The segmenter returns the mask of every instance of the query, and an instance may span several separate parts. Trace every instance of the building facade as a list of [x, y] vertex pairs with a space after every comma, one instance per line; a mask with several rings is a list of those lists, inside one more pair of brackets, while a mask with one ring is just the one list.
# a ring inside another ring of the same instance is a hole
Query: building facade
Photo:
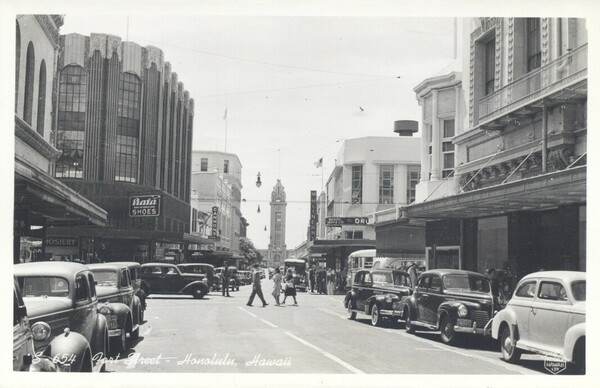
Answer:
[[287, 258], [287, 247], [285, 242], [286, 232], [286, 208], [287, 206], [285, 190], [279, 178], [271, 193], [270, 210], [270, 241], [268, 247], [268, 252], [267, 261], [276, 267], [283, 265], [283, 263]]
[[[58, 15], [20, 15], [16, 17], [15, 110], [15, 175], [14, 222], [14, 262], [42, 260], [81, 260], [89, 253], [81, 248], [77, 239], [55, 240], [47, 231], [56, 226], [104, 226], [108, 220], [106, 211], [54, 177], [56, 160], [60, 158], [62, 152], [54, 145], [57, 133], [54, 127], [55, 115], [53, 108], [57, 99], [57, 58], [60, 46], [59, 29], [63, 24], [63, 17]], [[57, 246], [64, 246], [68, 252], [57, 252]]]
[[[431, 137], [424, 136], [422, 147], [425, 167], [431, 174], [420, 179], [423, 189], [418, 202], [399, 211], [405, 219], [419, 219], [426, 222], [426, 252], [429, 268], [461, 268], [482, 272], [492, 267], [514, 282], [525, 274], [539, 270], [586, 270], [586, 264], [587, 47], [587, 31], [584, 19], [562, 18], [486, 18], [463, 19], [464, 45], [462, 75], [455, 73], [426, 80], [415, 90], [423, 108], [423, 124], [431, 123]], [[445, 180], [443, 160], [449, 148], [454, 154], [454, 168]], [[442, 90], [453, 91], [455, 112], [441, 111], [440, 104], [452, 105], [450, 96], [442, 97]], [[447, 137], [446, 122], [455, 119], [453, 138]], [[438, 108], [428, 106], [428, 100], [437, 101]], [[428, 155], [425, 151], [433, 142], [434, 146]]]
[[194, 103], [168, 62], [164, 62], [162, 50], [151, 46], [144, 47], [112, 35], [92, 34], [88, 37], [78, 34], [60, 36], [60, 53], [57, 66], [56, 147], [61, 153], [56, 163], [54, 176], [107, 211], [108, 223], [106, 228], [53, 228], [52, 235], [58, 237], [76, 237], [91, 250], [93, 260], [136, 260], [141, 262], [157, 260], [182, 261], [189, 243], [197, 242], [190, 234], [190, 182]]

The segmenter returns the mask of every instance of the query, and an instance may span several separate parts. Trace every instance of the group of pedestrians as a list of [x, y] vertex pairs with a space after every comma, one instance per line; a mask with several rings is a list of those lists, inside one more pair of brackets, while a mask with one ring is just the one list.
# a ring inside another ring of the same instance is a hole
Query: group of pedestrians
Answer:
[[[272, 294], [276, 302], [276, 306], [284, 305], [288, 296], [292, 297], [294, 301], [294, 305], [297, 306], [296, 293], [296, 289], [293, 280], [294, 277], [291, 269], [289, 268], [284, 278], [281, 274], [280, 268], [276, 268], [272, 279], [274, 283]], [[252, 306], [255, 296], [258, 296], [265, 308], [268, 304], [264, 298], [261, 285], [261, 281], [259, 265], [254, 263], [253, 267], [254, 271], [252, 277], [252, 291], [246, 306]], [[280, 295], [283, 288], [284, 292], [284, 299], [280, 304]]]
[[315, 293], [315, 289], [318, 294], [326, 294], [333, 295], [337, 286], [341, 287], [342, 279], [341, 273], [336, 272], [336, 270], [331, 268], [317, 267], [314, 265], [308, 270], [308, 280], [311, 293]]

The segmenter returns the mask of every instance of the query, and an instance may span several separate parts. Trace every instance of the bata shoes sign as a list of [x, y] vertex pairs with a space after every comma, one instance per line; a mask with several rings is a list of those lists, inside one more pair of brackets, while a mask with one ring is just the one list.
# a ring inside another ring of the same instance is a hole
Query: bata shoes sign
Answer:
[[158, 216], [160, 215], [161, 195], [145, 195], [143, 196], [134, 196], [130, 197], [130, 201], [129, 212], [130, 217], [137, 217]]

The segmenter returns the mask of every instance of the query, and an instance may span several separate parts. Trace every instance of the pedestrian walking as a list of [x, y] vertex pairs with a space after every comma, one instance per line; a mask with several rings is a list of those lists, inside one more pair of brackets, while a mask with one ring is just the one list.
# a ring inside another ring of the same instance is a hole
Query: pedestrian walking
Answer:
[[344, 267], [341, 272], [340, 277], [340, 289], [341, 291], [345, 291], [347, 282], [347, 269], [348, 268]]
[[228, 261], [225, 261], [223, 271], [221, 276], [222, 282], [222, 296], [226, 297], [230, 297], [229, 292], [229, 284], [231, 273], [228, 265]]
[[292, 296], [294, 300], [294, 305], [297, 305], [296, 294], [296, 289], [293, 280], [293, 274], [291, 268], [289, 268], [286, 274], [285, 279], [285, 285], [284, 298], [282, 304], [285, 304], [285, 302], [288, 296]]
[[315, 274], [316, 270], [315, 269], [315, 265], [313, 264], [309, 271], [308, 275], [309, 285], [311, 293], [314, 293], [315, 281]]
[[416, 262], [413, 262], [408, 268], [408, 273], [410, 277], [411, 281], [412, 288], [415, 289], [417, 281], [417, 268], [418, 266]]
[[280, 306], [280, 295], [282, 287], [282, 276], [280, 272], [279, 268], [276, 268], [273, 276], [272, 279], [274, 283], [272, 294], [276, 301], [276, 306]]
[[332, 270], [333, 269], [328, 269], [326, 273], [326, 290], [328, 295], [333, 295], [333, 288], [335, 280], [335, 276]]
[[326, 292], [326, 272], [325, 268], [321, 268], [320, 272], [319, 281], [319, 293], [321, 294], [325, 294]]
[[258, 295], [263, 304], [263, 308], [269, 304], [265, 300], [262, 291], [261, 284], [261, 280], [259, 268], [259, 264], [254, 264], [253, 267], [254, 271], [252, 276], [253, 280], [252, 285], [252, 292], [248, 301], [247, 306], [252, 306], [253, 301], [255, 296]]

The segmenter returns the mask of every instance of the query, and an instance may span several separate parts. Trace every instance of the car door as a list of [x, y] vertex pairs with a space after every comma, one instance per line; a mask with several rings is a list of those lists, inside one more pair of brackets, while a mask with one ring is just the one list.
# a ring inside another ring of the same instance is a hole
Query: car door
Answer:
[[119, 273], [119, 288], [120, 298], [119, 296], [120, 302], [125, 304], [131, 308], [133, 300], [133, 287], [132, 289], [130, 274], [127, 268], [122, 268]]
[[427, 291], [424, 298], [423, 305], [423, 315], [422, 320], [427, 323], [433, 325], [437, 325], [437, 310], [442, 301], [442, 282], [440, 276], [436, 275], [431, 275], [431, 281], [428, 286]]
[[161, 292], [162, 282], [163, 275], [161, 266], [152, 266], [150, 267], [146, 267], [143, 269], [144, 273], [144, 281], [147, 283], [151, 290], [151, 292], [157, 293]]
[[537, 286], [537, 279], [530, 279], [532, 280], [527, 280], [518, 285], [513, 297], [509, 303], [510, 308], [515, 314], [519, 338], [519, 343], [523, 345], [529, 345], [531, 341], [529, 330], [529, 315], [534, 302], [534, 298]]
[[428, 289], [430, 285], [432, 276], [430, 275], [423, 275], [418, 281], [414, 293], [415, 298], [417, 305], [417, 320], [425, 322], [426, 312], [426, 304], [429, 298]]
[[365, 278], [367, 271], [358, 271], [354, 277], [353, 288], [355, 292], [355, 307], [359, 310], [364, 310], [364, 300], [363, 296], [364, 292]]
[[529, 333], [531, 344], [535, 348], [562, 354], [565, 336], [568, 327], [569, 317], [569, 312], [571, 303], [568, 298], [566, 288], [560, 281], [554, 280], [540, 280], [538, 290], [529, 313]]
[[95, 285], [90, 283], [85, 273], [79, 273], [75, 279], [74, 302], [74, 309], [71, 321], [71, 330], [81, 334], [91, 341], [96, 320], [95, 318], [96, 310], [96, 302], [92, 301], [92, 297], [90, 287], [95, 287]]

